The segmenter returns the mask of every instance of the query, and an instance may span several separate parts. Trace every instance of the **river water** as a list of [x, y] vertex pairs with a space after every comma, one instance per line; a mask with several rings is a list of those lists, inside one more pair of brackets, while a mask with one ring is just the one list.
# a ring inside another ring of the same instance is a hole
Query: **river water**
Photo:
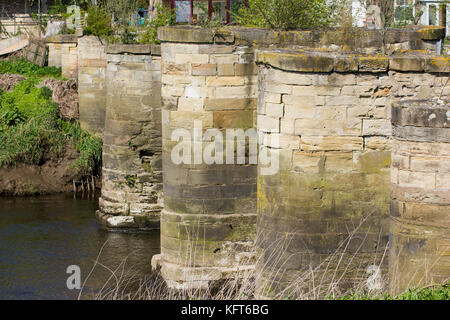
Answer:
[[[81, 271], [81, 283], [86, 282], [82, 291], [82, 298], [89, 298], [99, 291], [111, 275], [111, 271], [120, 267], [115, 274], [134, 274], [138, 276], [150, 274], [150, 261], [152, 256], [160, 252], [159, 232], [141, 233], [111, 233], [100, 229], [95, 220], [94, 213], [98, 206], [98, 197], [67, 194], [24, 198], [18, 197], [0, 197], [0, 299], [76, 299], [80, 293], [78, 289], [68, 290], [66, 282], [70, 274], [66, 273], [68, 265], [78, 265]], [[98, 262], [88, 278], [98, 256]]]

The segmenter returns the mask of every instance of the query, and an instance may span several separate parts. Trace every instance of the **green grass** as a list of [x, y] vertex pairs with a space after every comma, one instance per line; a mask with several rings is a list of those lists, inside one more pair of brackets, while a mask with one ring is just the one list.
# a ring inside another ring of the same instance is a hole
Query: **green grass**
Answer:
[[71, 165], [74, 176], [81, 177], [96, 174], [96, 172], [100, 170], [101, 157], [102, 153], [102, 140], [98, 137], [91, 134], [81, 129], [78, 122], [73, 123], [60, 120], [61, 127], [67, 139], [71, 139], [73, 147], [81, 154]]
[[[51, 101], [52, 91], [46, 87], [39, 88], [35, 87], [41, 80], [38, 76], [58, 74], [49, 69], [38, 70], [31, 66], [31, 70], [22, 70], [21, 74], [34, 74], [20, 83], [10, 92], [0, 92], [0, 166], [13, 166], [19, 163], [39, 165], [48, 160], [55, 159], [62, 156], [67, 141], [71, 141], [74, 148], [79, 152], [79, 157], [70, 165], [72, 178], [78, 178], [88, 175], [96, 174], [100, 168], [102, 143], [101, 139], [81, 129], [78, 123], [65, 121], [59, 118], [58, 106]], [[17, 65], [12, 63], [7, 70], [13, 71]], [[6, 65], [2, 63], [1, 68]]]
[[38, 65], [34, 64], [23, 58], [15, 58], [8, 60], [0, 60], [0, 73], [17, 74], [22, 75], [26, 77], [34, 77], [43, 78], [41, 77], [61, 78], [61, 68], [51, 67], [39, 67]]
[[373, 295], [365, 293], [353, 293], [344, 296], [337, 300], [450, 300], [450, 283], [446, 284], [425, 288], [416, 288], [408, 289], [407, 291], [396, 296], [391, 296], [390, 294], [380, 295]]

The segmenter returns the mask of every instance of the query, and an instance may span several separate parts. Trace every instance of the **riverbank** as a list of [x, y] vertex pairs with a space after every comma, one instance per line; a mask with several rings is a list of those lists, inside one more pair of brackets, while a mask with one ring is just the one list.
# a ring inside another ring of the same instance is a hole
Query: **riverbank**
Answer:
[[48, 67], [41, 68], [23, 59], [15, 58], [0, 61], [0, 195], [22, 196], [66, 192], [78, 189], [89, 190], [100, 187], [101, 150], [102, 144], [101, 139], [81, 129], [79, 123], [77, 81], [62, 79], [60, 68]]

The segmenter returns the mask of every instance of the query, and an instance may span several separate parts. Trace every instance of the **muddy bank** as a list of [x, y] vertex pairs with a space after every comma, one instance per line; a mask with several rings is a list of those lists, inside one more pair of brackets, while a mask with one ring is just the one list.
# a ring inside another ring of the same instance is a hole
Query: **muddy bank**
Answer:
[[[48, 161], [41, 165], [33, 165], [19, 164], [14, 167], [0, 167], [0, 196], [28, 196], [52, 194], [67, 192], [74, 192], [73, 182], [76, 186], [78, 192], [82, 190], [81, 181], [75, 181], [71, 178], [69, 165], [77, 158], [76, 150], [72, 156], [65, 156], [57, 160]], [[96, 176], [94, 181], [96, 190], [101, 190], [101, 176]], [[83, 181], [85, 190], [88, 191], [87, 186], [88, 181], [85, 178]], [[91, 180], [89, 180], [89, 187], [91, 187]]]
[[[68, 143], [62, 156], [57, 159], [47, 161], [40, 165], [33, 165], [19, 164], [14, 167], [0, 167], [0, 195], [5, 196], [25, 196], [51, 194], [65, 192], [69, 192], [73, 191], [73, 181], [71, 177], [71, 171], [70, 164], [78, 157], [78, 153]], [[101, 188], [101, 178], [97, 177], [95, 183], [97, 189]], [[81, 190], [81, 182], [75, 181], [78, 190]]]

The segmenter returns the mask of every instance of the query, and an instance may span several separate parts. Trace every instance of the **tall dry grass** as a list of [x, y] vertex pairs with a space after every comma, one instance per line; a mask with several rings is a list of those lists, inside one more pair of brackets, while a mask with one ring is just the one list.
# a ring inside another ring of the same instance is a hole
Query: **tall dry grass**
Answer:
[[[261, 249], [255, 244], [265, 240], [266, 235], [259, 234], [249, 254], [249, 259], [253, 257], [256, 268], [248, 268], [248, 259], [243, 264], [244, 268], [233, 273], [232, 277], [218, 281], [210, 281], [207, 286], [182, 286], [178, 288], [169, 287], [158, 270], [152, 271], [149, 275], [143, 276], [132, 266], [127, 266], [127, 259], [123, 260], [116, 268], [109, 267], [100, 262], [102, 248], [88, 276], [85, 280], [78, 299], [119, 300], [158, 300], [203, 299], [224, 300], [275, 299], [297, 299], [306, 300], [330, 298], [337, 298], [354, 291], [374, 294], [378, 294], [387, 289], [387, 274], [386, 261], [388, 249], [388, 245], [380, 246], [373, 258], [372, 264], [368, 265], [359, 258], [360, 250], [366, 241], [366, 237], [370, 230], [365, 234], [360, 232], [360, 227], [367, 222], [368, 216], [359, 221], [358, 225], [352, 227], [345, 239], [339, 244], [334, 252], [326, 257], [317, 264], [307, 266], [301, 270], [295, 271], [285, 266], [295, 258], [295, 254], [289, 253], [288, 249], [293, 237], [294, 233], [288, 233], [283, 236], [271, 241], [265, 248], [265, 255], [261, 254]], [[184, 270], [188, 272], [202, 260], [202, 249], [199, 253], [195, 248], [199, 248], [198, 242], [205, 241], [200, 224], [195, 228], [190, 230], [191, 250], [186, 251]], [[85, 294], [84, 289], [86, 283], [96, 268], [102, 268], [111, 274], [101, 289], [89, 296]], [[348, 249], [352, 242], [357, 241], [360, 245], [350, 254]], [[198, 274], [190, 276], [185, 273], [185, 279], [199, 279]], [[280, 286], [278, 279], [289, 279]], [[380, 244], [382, 233], [380, 229], [379, 236]]]

